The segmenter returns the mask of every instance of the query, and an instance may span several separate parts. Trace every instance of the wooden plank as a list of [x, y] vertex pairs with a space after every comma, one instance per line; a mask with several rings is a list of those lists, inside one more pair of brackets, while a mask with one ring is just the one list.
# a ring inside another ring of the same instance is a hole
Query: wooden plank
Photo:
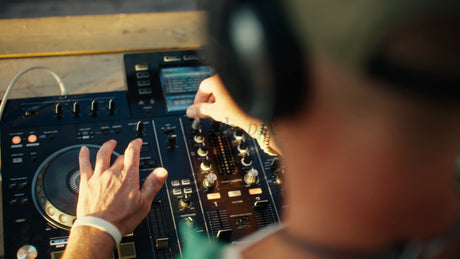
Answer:
[[83, 16], [56, 17], [0, 20], [0, 58], [9, 58], [66, 55], [72, 55], [102, 53], [111, 53], [133, 51], [147, 51], [167, 49], [195, 48], [203, 45], [204, 19], [204, 12], [196, 11], [185, 12], [151, 13]]
[[[14, 59], [0, 59], [0, 95], [3, 96], [5, 90], [17, 73], [28, 67], [38, 65], [46, 66], [54, 70], [62, 79], [70, 95], [71, 94], [114, 91], [126, 89], [124, 78], [122, 59], [123, 54], [103, 54], [101, 55], [88, 55], [68, 56]], [[23, 75], [17, 82], [14, 88], [10, 94], [10, 98], [24, 98], [40, 96], [60, 95], [58, 86], [54, 78], [47, 72], [43, 70], [32, 70]]]

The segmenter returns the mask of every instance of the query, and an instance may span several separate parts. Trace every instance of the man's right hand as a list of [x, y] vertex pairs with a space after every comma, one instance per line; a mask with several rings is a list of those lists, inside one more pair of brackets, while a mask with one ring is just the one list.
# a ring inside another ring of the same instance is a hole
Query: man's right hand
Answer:
[[251, 117], [242, 110], [241, 109], [232, 98], [220, 79], [217, 75], [204, 80], [200, 85], [195, 97], [194, 104], [187, 109], [187, 116], [191, 118], [210, 118], [233, 126], [237, 126], [245, 130], [251, 135], [255, 134], [261, 123], [261, 121], [255, 118]]

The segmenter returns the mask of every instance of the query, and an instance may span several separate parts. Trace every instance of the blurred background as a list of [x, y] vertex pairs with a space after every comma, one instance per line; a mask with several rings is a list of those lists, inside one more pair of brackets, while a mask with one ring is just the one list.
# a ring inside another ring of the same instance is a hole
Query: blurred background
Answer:
[[45, 17], [54, 16], [87, 15], [107, 14], [130, 13], [162, 12], [177, 11], [187, 11], [200, 10], [202, 0], [0, 0], [0, 19], [25, 18]]

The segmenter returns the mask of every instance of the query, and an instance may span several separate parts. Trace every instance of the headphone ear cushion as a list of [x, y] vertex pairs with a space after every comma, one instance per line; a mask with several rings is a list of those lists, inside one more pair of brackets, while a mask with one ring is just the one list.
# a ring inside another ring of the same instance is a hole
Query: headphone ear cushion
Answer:
[[250, 82], [245, 70], [241, 65], [242, 62], [232, 46], [232, 39], [229, 30], [230, 17], [232, 14], [231, 10], [235, 7], [235, 1], [214, 1], [209, 5], [208, 18], [208, 45], [206, 49], [210, 62], [214, 67], [230, 94], [240, 107], [246, 112], [250, 110], [254, 97], [254, 92]]
[[293, 115], [299, 111], [306, 97], [305, 81], [306, 65], [300, 44], [288, 23], [282, 8], [276, 0], [253, 1], [233, 1], [212, 1], [208, 14], [209, 45], [208, 49], [211, 62], [232, 96], [238, 104], [244, 111], [252, 116], [266, 120], [271, 120], [278, 117]]

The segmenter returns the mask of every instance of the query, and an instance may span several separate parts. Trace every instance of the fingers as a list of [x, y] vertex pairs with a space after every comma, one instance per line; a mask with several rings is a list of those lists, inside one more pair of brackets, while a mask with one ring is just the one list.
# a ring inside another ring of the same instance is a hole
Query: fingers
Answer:
[[201, 82], [198, 90], [195, 96], [194, 103], [208, 102], [208, 101], [211, 95], [212, 96], [214, 88], [213, 86], [215, 81], [214, 76], [206, 79]]
[[97, 174], [100, 174], [110, 167], [110, 162], [112, 153], [117, 143], [115, 140], [109, 140], [103, 144], [97, 153], [96, 159], [95, 168], [94, 172]]
[[189, 106], [189, 107], [186, 112], [187, 116], [191, 118], [203, 118], [212, 117], [211, 114], [212, 116], [211, 112], [213, 111], [212, 106], [214, 104], [208, 103], [199, 103]]
[[124, 155], [120, 155], [120, 157], [119, 155], [113, 164], [112, 164], [111, 168], [113, 169], [112, 172], [118, 172], [122, 170], [124, 166]]
[[147, 201], [151, 202], [156, 194], [157, 194], [163, 185], [167, 178], [168, 173], [166, 169], [159, 167], [161, 168], [156, 168], [146, 179], [141, 189], [141, 194]]
[[140, 155], [140, 150], [142, 146], [142, 139], [138, 138], [130, 142], [124, 153], [124, 164], [125, 172], [128, 176], [132, 174], [138, 178], [139, 163]]
[[80, 179], [80, 185], [87, 182], [91, 177], [93, 173], [91, 164], [90, 159], [90, 154], [89, 150], [86, 146], [82, 146], [80, 150], [79, 157], [79, 161]]

